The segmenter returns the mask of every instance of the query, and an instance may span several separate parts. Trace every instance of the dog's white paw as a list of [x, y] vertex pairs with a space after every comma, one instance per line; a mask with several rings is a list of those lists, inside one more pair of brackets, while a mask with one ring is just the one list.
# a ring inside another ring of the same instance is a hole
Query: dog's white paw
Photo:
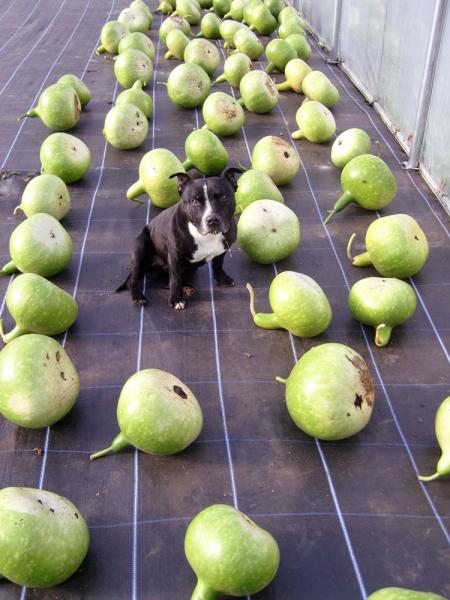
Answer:
[[177, 301], [174, 306], [175, 310], [181, 310], [185, 308], [186, 302], [184, 301]]

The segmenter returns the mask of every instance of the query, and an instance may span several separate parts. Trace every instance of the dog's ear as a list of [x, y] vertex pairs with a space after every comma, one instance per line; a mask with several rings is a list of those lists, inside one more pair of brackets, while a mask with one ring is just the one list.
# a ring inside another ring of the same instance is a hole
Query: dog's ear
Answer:
[[244, 171], [244, 169], [238, 168], [228, 168], [223, 172], [221, 176], [225, 178], [231, 185], [235, 192], [237, 189], [236, 174], [242, 174]]
[[178, 191], [180, 195], [182, 195], [188, 183], [192, 181], [190, 177], [187, 173], [183, 172], [178, 172], [180, 173], [175, 173], [169, 176], [169, 178], [172, 178], [177, 177], [178, 179]]

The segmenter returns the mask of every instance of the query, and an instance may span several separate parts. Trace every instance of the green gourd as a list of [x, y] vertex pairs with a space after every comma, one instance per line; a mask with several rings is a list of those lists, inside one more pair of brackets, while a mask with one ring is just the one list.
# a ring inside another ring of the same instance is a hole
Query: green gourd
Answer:
[[115, 106], [128, 105], [133, 105], [140, 109], [147, 119], [151, 117], [153, 108], [153, 102], [151, 96], [143, 90], [143, 84], [142, 80], [139, 80], [134, 83], [132, 87], [121, 92], [117, 97], [115, 102]]
[[148, 132], [148, 120], [142, 111], [136, 106], [132, 104], [120, 104], [110, 109], [106, 115], [104, 125], [103, 134], [106, 139], [113, 147], [124, 150], [137, 148], [144, 142]]
[[60, 223], [51, 215], [43, 213], [37, 213], [28, 218], [17, 226], [11, 234], [9, 242], [10, 255], [12, 260], [2, 267], [0, 274], [9, 275], [18, 271], [25, 273], [35, 273], [44, 277], [50, 277], [59, 273], [66, 267], [72, 255], [73, 246], [71, 237]]
[[88, 87], [81, 79], [76, 76], [72, 74], [66, 74], [59, 79], [57, 83], [59, 84], [72, 86], [75, 91], [79, 99], [82, 110], [88, 104], [91, 98], [91, 93]]
[[130, 49], [138, 50], [146, 54], [152, 61], [155, 59], [156, 53], [155, 47], [152, 41], [148, 36], [141, 32], [134, 32], [128, 34], [120, 40], [118, 47], [118, 53], [121, 54], [127, 50]]
[[329, 108], [331, 108], [336, 105], [339, 100], [340, 96], [337, 89], [325, 74], [319, 71], [311, 71], [304, 79], [302, 85], [302, 91], [306, 98], [320, 102]]
[[353, 317], [359, 321], [376, 329], [375, 344], [379, 347], [385, 346], [389, 341], [393, 328], [402, 324], [412, 317], [416, 309], [417, 303], [416, 295], [412, 287], [405, 282], [394, 278], [369, 277], [356, 282], [350, 290], [348, 302]]
[[117, 54], [119, 44], [122, 38], [126, 36], [129, 32], [128, 26], [118, 21], [110, 21], [103, 26], [100, 37], [101, 45], [96, 50], [96, 54], [100, 54], [106, 52], [113, 54]]
[[210, 86], [226, 81], [235, 88], [239, 88], [240, 82], [244, 76], [252, 70], [252, 63], [250, 58], [244, 53], [231, 54], [225, 61], [224, 66], [224, 73], [217, 78]]
[[341, 211], [353, 202], [367, 210], [378, 210], [385, 207], [393, 201], [397, 192], [397, 186], [395, 178], [387, 164], [379, 157], [369, 154], [364, 154], [352, 159], [344, 168], [341, 174], [341, 184], [343, 193], [329, 213], [324, 223], [328, 223], [336, 213]]
[[242, 77], [239, 86], [241, 97], [238, 102], [252, 112], [261, 114], [269, 112], [277, 105], [279, 98], [279, 93], [273, 80], [268, 74], [261, 70], [253, 70]]
[[145, 369], [134, 374], [127, 380], [120, 393], [117, 408], [117, 418], [120, 431], [109, 447], [91, 455], [91, 460], [133, 446], [146, 453], [161, 456], [167, 456], [180, 452], [192, 443], [200, 434], [203, 423], [202, 411], [198, 402], [192, 391], [174, 375], [158, 369]]
[[152, 78], [153, 74], [153, 65], [148, 55], [141, 51], [130, 48], [114, 58], [114, 72], [117, 80], [123, 88], [128, 89], [132, 87], [137, 80], [141, 80], [144, 85], [148, 85]]
[[280, 91], [286, 91], [291, 89], [298, 93], [302, 93], [302, 84], [305, 77], [311, 72], [311, 68], [301, 58], [294, 58], [287, 63], [284, 72], [286, 80], [277, 84], [277, 89]]
[[208, 507], [199, 513], [190, 523], [186, 533], [184, 545], [187, 560], [197, 576], [198, 582], [190, 600], [216, 600], [223, 595], [239, 597], [255, 594], [267, 586], [275, 576], [278, 569], [280, 558], [278, 544], [271, 534], [257, 525], [243, 513], [229, 505], [217, 504]]
[[16, 277], [9, 286], [6, 296], [6, 305], [11, 315], [17, 323], [10, 332], [5, 334], [3, 328], [3, 320], [0, 318], [0, 334], [4, 343], [8, 343], [20, 336], [29, 333], [35, 333], [49, 336], [53, 336], [62, 333], [75, 322], [77, 315], [77, 304], [72, 296], [54, 284], [37, 274], [27, 273]]
[[289, 61], [297, 57], [297, 51], [288, 41], [281, 39], [272, 39], [266, 47], [265, 51], [268, 62], [268, 64], [265, 69], [266, 73], [270, 73], [277, 68], [280, 72], [284, 72], [286, 66]]
[[5, 418], [21, 427], [32, 428], [40, 428], [50, 426], [64, 417], [74, 405], [79, 394], [80, 384], [77, 372], [70, 358], [61, 345], [51, 337], [37, 334], [27, 334], [18, 337], [6, 345], [0, 352], [0, 412]]
[[419, 476], [420, 481], [431, 481], [440, 477], [444, 477], [450, 475], [450, 395], [441, 404], [436, 412], [435, 421], [435, 429], [436, 437], [442, 452], [442, 454], [437, 464], [436, 472], [430, 476]]
[[220, 63], [220, 56], [219, 51], [213, 43], [207, 40], [201, 39], [194, 39], [189, 42], [184, 51], [184, 59], [185, 63], [198, 65], [200, 67], [210, 76], [218, 67]]
[[374, 388], [373, 379], [363, 358], [351, 348], [345, 345], [336, 343], [326, 343], [315, 347], [303, 354], [292, 370], [287, 380], [277, 377], [277, 381], [286, 384], [286, 400], [288, 412], [296, 425], [307, 434], [322, 440], [335, 441], [347, 438], [357, 433], [367, 425], [372, 413], [374, 402]]
[[45, 139], [40, 148], [41, 173], [48, 173], [53, 174], [59, 177], [67, 184], [73, 183], [83, 177], [87, 172], [90, 166], [91, 156], [89, 148], [83, 141], [76, 137], [66, 133], [59, 132], [52, 134]]
[[300, 106], [296, 114], [296, 121], [299, 129], [291, 134], [292, 139], [300, 139], [305, 138], [309, 141], [315, 143], [326, 143], [334, 136], [336, 129], [336, 123], [332, 113], [328, 108], [319, 102], [315, 101], [308, 101]]
[[202, 108], [202, 115], [205, 121], [205, 127], [217, 135], [224, 136], [230, 136], [235, 134], [240, 130], [244, 123], [244, 112], [242, 107], [238, 101], [233, 97], [222, 92], [216, 92], [209, 95], [204, 102]]
[[219, 139], [215, 134], [207, 129], [198, 129], [190, 133], [185, 140], [185, 150], [187, 158], [182, 167], [187, 171], [194, 168], [207, 176], [219, 175], [224, 170], [228, 163], [229, 159], [228, 153]]
[[167, 89], [170, 100], [180, 107], [187, 108], [194, 108], [200, 106], [204, 101], [208, 95], [211, 84], [208, 74], [199, 65], [183, 63], [174, 68], [170, 73], [167, 82]]
[[366, 599], [369, 600], [447, 600], [446, 598], [440, 595], [429, 592], [421, 592], [403, 588], [393, 587], [380, 589], [374, 592]]
[[410, 277], [418, 273], [427, 261], [429, 250], [427, 239], [425, 234], [415, 219], [409, 215], [403, 214], [397, 214], [380, 218], [372, 222], [367, 229], [365, 240], [367, 251], [352, 258], [351, 247], [356, 234], [352, 234], [347, 247], [347, 254], [353, 265], [358, 267], [373, 266], [379, 274], [385, 277], [392, 277], [403, 278]]
[[208, 39], [220, 39], [220, 30], [221, 20], [216, 14], [212, 13], [208, 13], [203, 16], [200, 26], [200, 31], [197, 35], [197, 37], [204, 37]]
[[268, 199], [284, 203], [284, 199], [282, 194], [267, 174], [261, 171], [254, 169], [249, 169], [240, 176], [238, 180], [238, 186], [235, 194], [236, 204], [236, 213], [239, 214], [252, 203], [258, 200]]
[[46, 88], [39, 97], [38, 105], [30, 109], [26, 114], [22, 115], [19, 119], [27, 117], [33, 118], [39, 117], [46, 126], [54, 131], [66, 131], [72, 129], [78, 122], [81, 115], [81, 103], [75, 90], [71, 85], [57, 83]]
[[0, 540], [0, 568], [8, 579], [18, 585], [33, 588], [48, 588], [62, 583], [78, 570], [86, 555], [89, 547], [89, 529], [79, 509], [68, 499], [46, 490], [21, 487], [10, 487], [0, 490], [0, 529], [2, 533]]
[[332, 318], [332, 311], [328, 300], [321, 287], [310, 277], [304, 274], [291, 271], [283, 271], [274, 278], [269, 289], [269, 302], [273, 313], [256, 313], [254, 305], [254, 293], [251, 285], [247, 283], [247, 288], [250, 294], [250, 309], [255, 325], [265, 329], [284, 329], [299, 337], [314, 337], [324, 332], [328, 327]]
[[159, 29], [159, 36], [161, 41], [165, 43], [167, 35], [172, 29], [176, 28], [181, 30], [186, 36], [192, 35], [191, 27], [187, 20], [182, 17], [171, 15], [164, 20]]
[[139, 179], [127, 190], [127, 198], [134, 199], [140, 195], [147, 193], [154, 205], [160, 208], [167, 208], [179, 201], [178, 183], [176, 179], [169, 177], [177, 172], [184, 172], [183, 165], [175, 155], [170, 151], [163, 148], [159, 148], [146, 153], [141, 160], [139, 168]]
[[38, 213], [45, 213], [49, 214], [59, 221], [63, 218], [70, 208], [70, 195], [67, 187], [63, 180], [55, 175], [49, 174], [43, 174], [32, 178], [27, 184], [22, 195], [21, 202], [14, 210], [15, 215], [19, 209], [23, 211], [28, 218]]
[[190, 40], [181, 30], [177, 29], [172, 29], [168, 34], [166, 38], [166, 45], [168, 49], [165, 55], [165, 59], [170, 59], [174, 57], [179, 60], [183, 60], [185, 50]]

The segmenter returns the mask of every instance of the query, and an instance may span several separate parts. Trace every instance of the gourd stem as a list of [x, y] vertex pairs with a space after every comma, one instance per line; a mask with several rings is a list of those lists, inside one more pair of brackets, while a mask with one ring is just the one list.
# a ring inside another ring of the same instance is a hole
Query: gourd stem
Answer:
[[169, 60], [174, 57], [174, 54], [172, 52], [168, 51], [167, 51], [165, 55], [165, 59]]
[[269, 62], [265, 69], [265, 72], [269, 74], [275, 69], [275, 65], [273, 63]]
[[380, 157], [381, 155], [381, 151], [382, 149], [381, 144], [378, 139], [377, 141], [376, 139], [375, 143], [377, 147], [377, 156]]
[[250, 299], [250, 311], [254, 319], [256, 313], [254, 305], [255, 296], [254, 291], [250, 283], [246, 283], [246, 287], [249, 293]]
[[353, 256], [352, 262], [354, 266], [361, 267], [365, 267], [370, 266], [373, 264], [368, 251], [365, 252], [360, 254], [354, 257]]
[[229, 12], [225, 14], [223, 18], [224, 20], [229, 18], [232, 17], [232, 16], [231, 12]]
[[431, 481], [437, 479], [441, 475], [437, 472], [430, 476], [420, 476], [419, 474], [418, 479], [421, 481], [426, 482]]
[[133, 184], [127, 191], [127, 198], [131, 200], [132, 200], [138, 196], [143, 194], [145, 191], [143, 186], [141, 180], [139, 180]]
[[191, 600], [215, 600], [219, 597], [219, 592], [211, 588], [204, 583], [199, 580], [196, 586], [192, 595]]
[[209, 125], [205, 124], [200, 128], [203, 129], [208, 129], [208, 126]]
[[90, 455], [90, 460], [92, 461], [96, 459], [106, 455], [112, 452], [119, 452], [132, 445], [127, 440], [122, 433], [119, 433], [112, 442], [110, 446], [100, 451], [94, 453]]
[[23, 211], [22, 205], [20, 204], [14, 209], [13, 214], [14, 215], [16, 215], [19, 210]]
[[17, 272], [18, 270], [14, 262], [12, 260], [10, 261], [4, 265], [0, 272], [0, 274], [7, 275], [12, 275], [12, 274]]
[[97, 51], [95, 51], [97, 55], [104, 53], [106, 50], [106, 48], [102, 45], [101, 45], [95, 50]]
[[287, 91], [291, 89], [291, 87], [288, 81], [287, 80], [276, 84], [277, 89], [280, 91]]
[[227, 81], [224, 73], [223, 73], [212, 82], [211, 87], [219, 83], [221, 83]]
[[292, 138], [298, 140], [304, 138], [304, 135], [300, 129], [294, 131], [291, 135]]
[[332, 210], [330, 210], [328, 216], [324, 222], [325, 225], [329, 222], [336, 213], [341, 211], [349, 205], [353, 200], [353, 198], [349, 191], [345, 191], [340, 197], [335, 204]]
[[104, 59], [106, 61], [113, 62], [115, 61], [115, 57], [105, 56]]
[[183, 163], [183, 168], [184, 168], [186, 172], [191, 169], [194, 168], [194, 165], [190, 159], [186, 159]]
[[3, 319], [0, 319], [0, 336], [4, 344], [6, 344], [20, 336], [30, 332], [29, 331], [20, 327], [17, 323], [14, 328], [8, 333], [4, 333], [3, 323]]
[[347, 245], [347, 256], [351, 262], [353, 262], [353, 258], [351, 254], [351, 247], [356, 236], [356, 233], [353, 233], [350, 238]]
[[245, 104], [243, 98], [239, 98], [238, 100], [237, 98], [237, 101], [241, 106], [245, 108]]
[[386, 346], [389, 341], [392, 331], [392, 327], [385, 324], [381, 324], [376, 327], [375, 343], [378, 347], [382, 347]]
[[275, 377], [276, 381], [281, 383], [286, 384], [287, 382], [287, 380], [278, 376]]

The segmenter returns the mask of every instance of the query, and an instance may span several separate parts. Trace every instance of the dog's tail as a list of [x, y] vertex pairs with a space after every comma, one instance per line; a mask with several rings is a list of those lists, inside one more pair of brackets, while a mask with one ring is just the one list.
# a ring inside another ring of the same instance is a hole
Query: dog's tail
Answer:
[[127, 289], [128, 289], [128, 283], [130, 279], [131, 275], [132, 274], [129, 274], [125, 281], [118, 287], [115, 290], [116, 293], [118, 293]]

